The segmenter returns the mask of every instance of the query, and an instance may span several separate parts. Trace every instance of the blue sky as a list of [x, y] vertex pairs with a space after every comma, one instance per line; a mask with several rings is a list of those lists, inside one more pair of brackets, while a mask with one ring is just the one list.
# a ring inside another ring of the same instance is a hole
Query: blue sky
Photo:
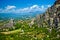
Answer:
[[20, 13], [27, 12], [31, 12], [42, 11], [42, 12], [46, 10], [46, 9], [52, 5], [53, 5], [53, 3], [57, 0], [0, 0], [0, 13]]

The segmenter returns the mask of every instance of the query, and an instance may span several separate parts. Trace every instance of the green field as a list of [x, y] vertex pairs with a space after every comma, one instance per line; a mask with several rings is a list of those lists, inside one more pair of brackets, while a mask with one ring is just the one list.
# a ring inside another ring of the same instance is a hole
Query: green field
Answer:
[[56, 36], [58, 35], [56, 34], [59, 34], [60, 32], [57, 32], [57, 30], [53, 28], [51, 32], [48, 30], [51, 28], [47, 27], [39, 27], [35, 24], [31, 26], [33, 27], [31, 27], [27, 24], [29, 23], [25, 21], [21, 22], [17, 22], [15, 26], [14, 25], [15, 29], [11, 28], [13, 29], [9, 29], [9, 31], [1, 31], [0, 34], [0, 40], [59, 40], [60, 38]]

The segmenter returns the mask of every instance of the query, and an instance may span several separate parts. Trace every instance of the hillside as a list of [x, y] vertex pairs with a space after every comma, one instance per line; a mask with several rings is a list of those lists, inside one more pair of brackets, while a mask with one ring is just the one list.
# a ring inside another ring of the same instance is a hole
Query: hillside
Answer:
[[[46, 10], [46, 12], [42, 14], [36, 16], [36, 18], [29, 19], [25, 20], [20, 20], [16, 21], [13, 19], [11, 19], [7, 21], [2, 23], [2, 21], [0, 24], [2, 27], [0, 27], [0, 40], [60, 40], [60, 0], [56, 0], [54, 4]], [[2, 26], [2, 25], [3, 25], [4, 26]]]
[[[50, 7], [49, 7], [45, 13], [37, 16], [38, 20], [37, 19], [38, 25], [39, 26], [40, 24], [40, 26], [44, 25], [44, 22], [46, 26], [47, 25], [51, 27], [56, 28], [60, 27], [60, 0], [56, 0], [54, 4]], [[40, 22], [39, 23], [39, 21], [40, 21]]]

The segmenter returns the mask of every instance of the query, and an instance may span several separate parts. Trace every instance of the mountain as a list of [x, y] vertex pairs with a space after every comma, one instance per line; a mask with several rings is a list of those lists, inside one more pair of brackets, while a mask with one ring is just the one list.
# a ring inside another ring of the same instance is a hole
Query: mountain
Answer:
[[43, 12], [31, 12], [29, 13], [0, 13], [0, 20], [8, 20], [12, 18], [17, 20], [20, 19], [24, 19], [28, 18], [29, 19], [35, 17], [36, 17], [36, 15], [41, 13]]
[[45, 22], [45, 25], [47, 25], [54, 28], [54, 27], [57, 28], [60, 26], [60, 0], [56, 0], [54, 4], [50, 7], [49, 7], [45, 13], [37, 16], [38, 20], [37, 19], [38, 25], [38, 26], [42, 26]]

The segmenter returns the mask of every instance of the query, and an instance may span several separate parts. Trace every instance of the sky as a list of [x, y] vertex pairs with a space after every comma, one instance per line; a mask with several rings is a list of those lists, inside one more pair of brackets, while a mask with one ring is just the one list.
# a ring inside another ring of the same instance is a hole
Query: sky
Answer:
[[47, 8], [52, 6], [56, 0], [0, 0], [0, 13], [26, 13], [39, 11], [40, 12], [44, 12]]

